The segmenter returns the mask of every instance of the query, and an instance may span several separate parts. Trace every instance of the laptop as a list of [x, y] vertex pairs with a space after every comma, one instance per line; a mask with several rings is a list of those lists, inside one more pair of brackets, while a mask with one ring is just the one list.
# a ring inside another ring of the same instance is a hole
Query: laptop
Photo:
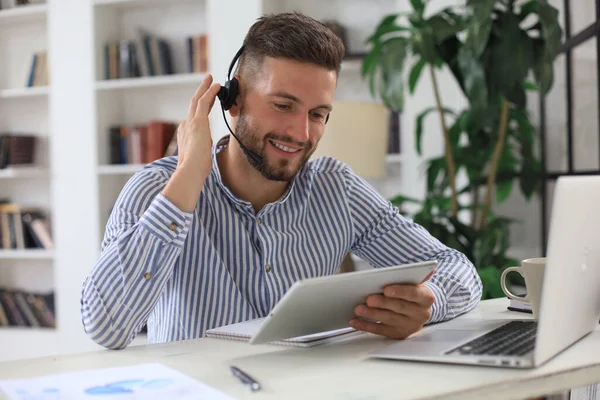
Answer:
[[598, 324], [600, 317], [600, 210], [597, 203], [600, 198], [600, 176], [571, 176], [558, 178], [555, 188], [551, 218], [545, 271], [538, 320], [481, 320], [455, 319], [442, 324], [429, 326], [429, 330], [405, 340], [397, 342], [371, 353], [370, 357], [404, 360], [483, 365], [511, 368], [532, 368], [540, 366], [590, 333]]

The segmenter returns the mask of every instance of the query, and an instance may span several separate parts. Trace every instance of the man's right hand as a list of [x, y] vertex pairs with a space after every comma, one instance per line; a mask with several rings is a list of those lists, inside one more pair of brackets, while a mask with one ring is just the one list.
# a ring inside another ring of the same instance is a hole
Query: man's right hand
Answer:
[[205, 176], [209, 176], [212, 166], [211, 155], [212, 141], [209, 123], [209, 114], [214, 104], [220, 85], [217, 83], [211, 86], [213, 78], [210, 74], [207, 74], [196, 91], [190, 102], [188, 116], [179, 126], [177, 132], [178, 154], [178, 168], [190, 168]]
[[178, 154], [178, 164], [176, 170], [161, 193], [183, 211], [190, 212], [194, 209], [206, 178], [210, 175], [212, 167], [212, 140], [209, 122], [209, 114], [213, 106], [220, 87], [218, 83], [212, 85], [213, 77], [208, 73], [196, 91], [190, 103], [187, 117], [179, 126], [177, 132]]

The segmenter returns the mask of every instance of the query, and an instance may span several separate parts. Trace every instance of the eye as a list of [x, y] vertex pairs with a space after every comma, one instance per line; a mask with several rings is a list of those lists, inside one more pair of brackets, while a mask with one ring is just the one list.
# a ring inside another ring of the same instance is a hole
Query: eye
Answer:
[[316, 112], [313, 112], [312, 114], [312, 118], [316, 120], [324, 120], [326, 116], [325, 114]]
[[286, 111], [291, 109], [290, 105], [286, 104], [279, 103], [275, 103], [275, 107], [280, 110], [282, 111]]

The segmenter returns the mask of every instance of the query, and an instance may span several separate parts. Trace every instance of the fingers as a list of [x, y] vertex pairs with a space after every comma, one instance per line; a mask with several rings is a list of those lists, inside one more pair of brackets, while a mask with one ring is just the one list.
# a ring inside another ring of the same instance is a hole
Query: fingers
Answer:
[[384, 336], [393, 339], [405, 339], [414, 333], [420, 330], [420, 326], [412, 325], [405, 325], [400, 327], [392, 326], [382, 323], [378, 323], [356, 319], [352, 319], [349, 323], [350, 326], [355, 329], [368, 332], [375, 334]]
[[430, 307], [435, 302], [435, 296], [431, 290], [422, 284], [417, 286], [411, 285], [391, 285], [384, 288], [384, 292], [385, 297], [405, 300], [411, 302], [416, 303], [422, 306]]
[[212, 83], [213, 79], [212, 75], [207, 74], [204, 78], [199, 86], [196, 91], [190, 102], [189, 109], [189, 116], [192, 117], [195, 115], [197, 110], [199, 101], [205, 93]]
[[[389, 310], [389, 312], [409, 318], [413, 320], [426, 322], [431, 316], [430, 306], [426, 306], [400, 299], [390, 298], [380, 295], [372, 295], [368, 297], [367, 296], [366, 305], [361, 305], [354, 308], [357, 315], [383, 322], [375, 312], [379, 310]], [[392, 323], [391, 318], [388, 323]], [[362, 311], [362, 315], [358, 313]]]
[[214, 104], [217, 95], [221, 86], [217, 83], [215, 83], [204, 93], [198, 102], [196, 112], [196, 118], [208, 117], [209, 114]]

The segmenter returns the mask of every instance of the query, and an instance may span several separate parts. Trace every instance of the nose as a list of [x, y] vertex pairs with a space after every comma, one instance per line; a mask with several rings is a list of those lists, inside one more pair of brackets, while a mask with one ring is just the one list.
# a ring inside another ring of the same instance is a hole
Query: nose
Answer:
[[299, 143], [304, 144], [308, 142], [309, 138], [309, 131], [310, 125], [309, 116], [305, 114], [298, 113], [293, 119], [293, 123], [289, 128], [287, 134], [294, 140]]

